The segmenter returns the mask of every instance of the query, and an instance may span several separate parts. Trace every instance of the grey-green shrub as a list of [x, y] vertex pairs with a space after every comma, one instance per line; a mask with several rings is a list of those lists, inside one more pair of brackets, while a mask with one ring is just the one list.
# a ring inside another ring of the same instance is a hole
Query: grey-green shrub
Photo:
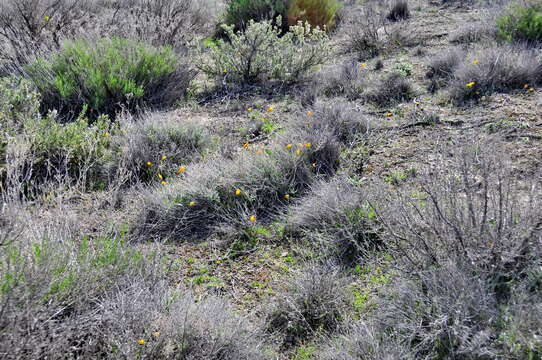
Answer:
[[200, 49], [196, 66], [210, 77], [224, 86], [233, 85], [246, 85], [255, 84], [271, 86], [276, 85], [292, 84], [300, 80], [317, 66], [326, 62], [330, 58], [331, 53], [325, 32], [317, 28], [312, 28], [308, 24], [291, 27], [290, 32], [282, 36], [280, 30], [272, 20], [257, 22], [251, 20], [245, 31], [236, 33], [233, 26], [223, 25], [229, 41], [219, 40], [208, 44], [208, 50]]
[[319, 243], [325, 254], [331, 256], [337, 261], [345, 263], [354, 263], [363, 255], [372, 250], [377, 249], [382, 245], [376, 230], [376, 212], [372, 208], [360, 189], [343, 177], [339, 177], [326, 182], [314, 183], [311, 192], [290, 209], [286, 227], [287, 231], [292, 235], [303, 236], [309, 239], [311, 243]]
[[132, 111], [144, 108], [153, 108], [170, 106], [184, 95], [195, 73], [168, 47], [156, 48], [137, 41], [115, 38], [91, 41], [87, 40], [65, 42], [62, 49], [48, 59], [40, 58], [25, 68], [26, 74], [33, 82], [42, 96], [42, 107], [44, 111], [56, 109], [69, 120], [73, 119], [83, 111], [88, 110], [88, 115], [94, 117], [103, 113], [114, 117], [119, 110], [126, 109]]
[[196, 122], [186, 119], [180, 119], [164, 113], [152, 113], [138, 118], [127, 115], [120, 119], [120, 128], [111, 139], [111, 147], [113, 155], [110, 171], [112, 175], [122, 176], [118, 173], [126, 170], [130, 183], [139, 181], [146, 182], [154, 181], [160, 184], [159, 173], [165, 182], [172, 178], [180, 176], [191, 162], [202, 159], [206, 152], [210, 150], [213, 142], [207, 129]]
[[30, 82], [20, 78], [14, 78], [6, 77], [0, 79], [0, 189], [3, 185], [6, 168], [6, 148], [9, 140], [20, 132], [26, 121], [31, 121], [39, 118], [39, 96]]
[[57, 183], [65, 182], [80, 185], [86, 188], [95, 189], [104, 188], [107, 184], [107, 178], [104, 169], [111, 156], [110, 145], [111, 125], [107, 117], [100, 117], [91, 125], [85, 118], [69, 123], [59, 123], [53, 113], [45, 117], [27, 120], [19, 136], [10, 138], [6, 150], [6, 174], [9, 188], [16, 191], [17, 188], [28, 196], [32, 195], [50, 182]]
[[[0, 208], [0, 255], [0, 344], [0, 354], [7, 359], [37, 358], [85, 358], [130, 359], [139, 357], [167, 359], [189, 358], [206, 359], [266, 359], [257, 327], [249, 325], [246, 318], [236, 314], [226, 301], [213, 297], [197, 298], [187, 289], [171, 288], [166, 279], [164, 256], [157, 248], [137, 248], [126, 242], [122, 231], [117, 231], [117, 235], [98, 237], [82, 237], [79, 221], [70, 221], [74, 215], [69, 209], [56, 209], [48, 219], [46, 213], [37, 217], [16, 203]], [[140, 344], [137, 340], [144, 340], [146, 344]]]
[[337, 329], [348, 307], [348, 297], [345, 290], [348, 278], [341, 275], [338, 269], [322, 265], [316, 265], [312, 264], [302, 271], [297, 272], [287, 284], [287, 288], [283, 292], [278, 294], [275, 300], [267, 311], [267, 331], [280, 337], [283, 345], [288, 346], [295, 345], [302, 341], [323, 333], [331, 333]]
[[459, 105], [463, 105], [475, 102], [482, 97], [496, 93], [504, 93], [521, 89], [525, 91], [542, 83], [542, 62], [537, 51], [513, 46], [500, 46], [489, 48], [483, 48], [473, 52], [469, 57], [465, 58], [456, 66], [448, 83], [448, 90], [453, 101]]
[[47, 214], [37, 217], [28, 209], [11, 202], [0, 210], [0, 218], [12, 226], [7, 227], [2, 224], [0, 231], [5, 237], [0, 253], [0, 332], [2, 339], [0, 343], [0, 353], [8, 358], [67, 358], [79, 356], [88, 357], [100, 356], [100, 332], [96, 313], [98, 301], [106, 295], [135, 281], [141, 283], [154, 282], [158, 273], [153, 263], [156, 259], [150, 254], [143, 255], [139, 250], [128, 247], [121, 237], [88, 238], [81, 235], [80, 223], [71, 220], [74, 214], [67, 210], [55, 212], [47, 219]]

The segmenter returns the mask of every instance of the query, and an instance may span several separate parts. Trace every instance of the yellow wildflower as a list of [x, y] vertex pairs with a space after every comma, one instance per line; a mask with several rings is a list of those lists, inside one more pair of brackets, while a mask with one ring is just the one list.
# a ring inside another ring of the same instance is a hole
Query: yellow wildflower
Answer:
[[290, 196], [289, 194], [285, 194], [284, 197], [284, 199], [289, 200]]
[[254, 222], [256, 222], [257, 218], [256, 220], [256, 216], [252, 215], [249, 217], [249, 221]]
[[287, 149], [291, 149], [292, 148], [292, 144], [288, 144], [284, 147]]
[[169, 183], [166, 181], [162, 181], [161, 183], [162, 185], [166, 185]]
[[312, 111], [308, 111], [307, 114], [307, 116], [312, 117], [313, 116], [313, 112]]
[[45, 17], [44, 15], [44, 21], [47, 22], [50, 20], [50, 17], [46, 15]]
[[274, 110], [274, 107], [270, 105], [267, 107], [267, 111], [270, 112]]
[[247, 142], [248, 143], [244, 143], [243, 146], [244, 149], [248, 149], [249, 147], [249, 143]]
[[106, 132], [102, 135], [105, 137], [109, 137], [111, 135], [107, 132]]
[[191, 203], [190, 201], [188, 205], [190, 206], [194, 206], [198, 203], [195, 201], [191, 201]]
[[472, 87], [477, 83], [475, 82], [471, 82], [465, 85], [468, 87]]
[[479, 60], [478, 59], [474, 59], [472, 63], [474, 64], [472, 65], [476, 65], [479, 64]]
[[149, 161], [145, 164], [150, 167], [154, 164], [153, 163]]
[[235, 191], [235, 195], [237, 196], [241, 195], [241, 190], [240, 189], [236, 189]]
[[227, 69], [223, 69], [222, 71], [223, 73], [227, 73], [229, 71]]
[[181, 174], [185, 172], [186, 171], [186, 167], [181, 167], [177, 170], [177, 174]]
[[143, 345], [147, 342], [143, 339], [138, 339], [137, 342], [139, 345]]
[[305, 147], [310, 148], [312, 145], [310, 142], [309, 143], [305, 143], [304, 145]]
[[363, 70], [364, 69], [367, 67], [367, 64], [365, 63], [361, 63], [360, 66]]
[[246, 109], [248, 112], [252, 112], [253, 110], [254, 109], [250, 107]]
[[162, 155], [161, 158], [162, 162], [163, 161], [167, 159], [167, 156], [166, 155]]
[[299, 156], [300, 154], [301, 156], [301, 150], [296, 150], [294, 153]]
[[162, 174], [158, 173], [157, 175], [160, 180], [163, 180], [163, 178]]
[[386, 114], [387, 117], [392, 117], [393, 115], [393, 113], [389, 112], [387, 113]]

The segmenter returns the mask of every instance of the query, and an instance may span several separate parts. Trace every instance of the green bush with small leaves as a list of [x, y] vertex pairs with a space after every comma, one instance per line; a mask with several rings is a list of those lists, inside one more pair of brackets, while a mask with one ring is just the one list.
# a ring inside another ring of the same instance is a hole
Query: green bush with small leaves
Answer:
[[43, 96], [42, 110], [58, 109], [62, 115], [67, 115], [68, 119], [74, 119], [87, 104], [92, 115], [105, 114], [112, 116], [121, 109], [135, 110], [142, 107], [162, 107], [170, 105], [184, 95], [193, 75], [192, 70], [182, 64], [171, 47], [153, 47], [139, 42], [117, 38], [96, 40], [80, 40], [66, 42], [62, 50], [48, 59], [40, 58], [26, 68], [27, 74]]
[[508, 41], [515, 41], [538, 42], [542, 41], [542, 1], [538, 0], [534, 1], [530, 1], [521, 5], [517, 4], [511, 6], [506, 14], [498, 18], [497, 23], [500, 35]]
[[226, 32], [229, 41], [220, 40], [210, 45], [208, 50], [200, 49], [198, 63], [199, 69], [222, 84], [249, 85], [257, 84], [262, 85], [291, 84], [298, 81], [315, 67], [324, 63], [330, 58], [331, 53], [325, 32], [317, 28], [312, 28], [308, 23], [304, 25], [292, 26], [287, 34], [281, 37], [281, 30], [276, 24], [280, 24], [282, 20], [279, 16], [275, 22], [270, 21], [255, 22], [251, 20], [244, 32], [235, 33], [234, 26], [224, 25], [223, 28]]

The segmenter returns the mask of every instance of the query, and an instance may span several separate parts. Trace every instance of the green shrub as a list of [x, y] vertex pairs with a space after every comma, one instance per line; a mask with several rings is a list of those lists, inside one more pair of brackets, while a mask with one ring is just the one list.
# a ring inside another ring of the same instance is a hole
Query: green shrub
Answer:
[[[234, 26], [222, 26], [227, 33], [228, 41], [219, 40], [211, 45], [208, 52], [200, 48], [198, 67], [208, 75], [214, 78], [222, 84], [235, 84], [239, 85], [254, 84], [268, 85], [279, 84], [290, 84], [298, 81], [316, 66], [325, 63], [331, 55], [326, 34], [318, 29], [312, 29], [309, 24], [291, 27], [291, 31], [282, 36], [279, 28], [270, 21], [255, 22], [251, 20], [244, 32], [234, 33]], [[276, 21], [280, 23], [280, 16]]]
[[51, 181], [67, 180], [69, 182], [77, 182], [85, 187], [96, 188], [102, 188], [107, 180], [103, 173], [103, 168], [111, 155], [109, 148], [110, 138], [110, 121], [105, 117], [99, 117], [91, 126], [85, 119], [63, 124], [58, 122], [52, 114], [46, 117], [27, 121], [21, 135], [12, 139], [8, 144], [6, 153], [8, 175], [15, 183], [11, 186], [21, 186], [25, 191], [38, 191], [41, 186]]
[[516, 4], [511, 7], [506, 14], [497, 19], [497, 25], [501, 36], [508, 41], [516, 41], [537, 42], [542, 41], [542, 2], [539, 0], [529, 1], [521, 5], [520, 4]]
[[[226, 9], [224, 23], [233, 26], [234, 30], [245, 30], [251, 20], [258, 22], [264, 20], [276, 19], [279, 15], [286, 21], [287, 4], [287, 0], [232, 0]], [[279, 25], [284, 32], [288, 30], [288, 24], [284, 21]]]
[[317, 26], [321, 28], [329, 30], [335, 27], [337, 11], [340, 9], [341, 5], [338, 1], [334, 0], [292, 0], [288, 9], [288, 25], [296, 25], [300, 21], [304, 23], [307, 22], [312, 26]]
[[106, 114], [112, 116], [120, 109], [134, 110], [143, 107], [154, 107], [171, 105], [184, 94], [193, 76], [193, 72], [181, 63], [170, 47], [155, 48], [138, 42], [117, 38], [94, 41], [82, 40], [66, 42], [62, 50], [48, 59], [41, 58], [27, 67], [27, 74], [41, 92], [43, 99], [42, 106], [44, 110], [57, 109], [72, 119], [81, 112], [85, 105], [89, 105], [89, 111], [93, 114]]

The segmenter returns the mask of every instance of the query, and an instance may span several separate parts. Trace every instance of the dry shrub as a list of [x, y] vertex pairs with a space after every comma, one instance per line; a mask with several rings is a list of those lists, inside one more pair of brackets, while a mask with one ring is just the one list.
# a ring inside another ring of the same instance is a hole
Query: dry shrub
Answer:
[[[137, 283], [110, 296], [100, 302], [100, 333], [106, 349], [115, 354], [114, 358], [194, 359], [255, 360], [269, 359], [262, 349], [261, 337], [254, 325], [249, 324], [246, 318], [235, 314], [233, 307], [224, 300], [214, 297], [198, 299], [188, 291], [173, 290], [162, 281], [154, 285]], [[144, 344], [137, 343], [143, 339]]]
[[341, 318], [348, 307], [347, 297], [345, 289], [348, 279], [340, 274], [338, 269], [324, 265], [309, 265], [306, 269], [294, 275], [283, 292], [278, 294], [276, 300], [267, 311], [267, 331], [278, 336], [284, 346], [291, 346], [323, 332], [329, 333], [335, 331], [340, 324]]
[[346, 360], [394, 360], [398, 359], [413, 360], [414, 358], [408, 348], [398, 343], [396, 339], [379, 331], [378, 327], [362, 321], [357, 321], [348, 326], [341, 335], [331, 339], [320, 350], [316, 356], [317, 360], [333, 360], [337, 359]]
[[448, 89], [451, 97], [455, 103], [461, 105], [471, 103], [486, 95], [490, 95], [494, 93], [504, 93], [536, 86], [542, 83], [542, 64], [536, 51], [512, 46], [499, 46], [475, 51], [461, 62], [455, 69], [448, 85]]
[[381, 107], [389, 106], [401, 102], [411, 100], [415, 95], [414, 90], [409, 80], [399, 74], [394, 72], [382, 77], [379, 83], [372, 85], [365, 95], [365, 99]]
[[369, 5], [359, 9], [359, 13], [353, 14], [345, 19], [343, 27], [345, 28], [346, 37], [344, 41], [341, 45], [343, 50], [348, 53], [353, 52], [357, 55], [357, 60], [362, 61], [367, 60], [377, 56], [382, 52], [385, 46], [384, 38], [382, 32], [385, 24], [385, 20], [381, 13], [373, 7]]
[[540, 197], [535, 183], [526, 183], [527, 192], [521, 192], [508, 164], [494, 144], [466, 143], [460, 146], [442, 149], [439, 164], [423, 173], [417, 188], [391, 193], [376, 206], [379, 210], [378, 219], [386, 226], [382, 237], [395, 260], [397, 271], [392, 277], [389, 296], [381, 297], [380, 306], [372, 317], [383, 333], [397, 337], [400, 343], [412, 349], [416, 358], [425, 357], [455, 358], [474, 355], [479, 358], [497, 358], [503, 356], [512, 358], [535, 357], [540, 354], [541, 345], [532, 326], [537, 326], [535, 322], [527, 322], [524, 327], [516, 326], [524, 308], [531, 305], [540, 292], [537, 282], [541, 272], [534, 269], [539, 263], [542, 235], [540, 231]]
[[367, 86], [367, 81], [366, 70], [360, 67], [360, 65], [356, 62], [347, 62], [340, 65], [335, 65], [321, 71], [322, 77], [318, 77], [318, 82], [324, 95], [330, 97], [343, 96], [350, 100], [355, 100], [361, 98]]
[[330, 137], [335, 138], [343, 144], [349, 146], [357, 139], [367, 134], [370, 130], [372, 125], [370, 119], [359, 110], [346, 102], [339, 100], [334, 100], [330, 102], [317, 101], [311, 110], [299, 115], [295, 122], [290, 124], [290, 130], [283, 137], [283, 142], [288, 142], [288, 138], [303, 136], [297, 134], [309, 134], [314, 137]]
[[393, 4], [386, 18], [391, 21], [399, 21], [408, 19], [410, 17], [410, 13], [408, 5], [408, 2], [405, 0], [396, 0]]
[[291, 215], [288, 219], [286, 229], [290, 235], [303, 236], [320, 245], [324, 252], [330, 255], [340, 262], [350, 264], [355, 262], [363, 255], [379, 247], [380, 241], [376, 228], [375, 221], [376, 214], [367, 201], [360, 188], [354, 185], [347, 178], [339, 177], [327, 182], [321, 182], [314, 185], [311, 192], [294, 206], [290, 210]]
[[119, 119], [120, 131], [112, 137], [111, 147], [114, 155], [111, 161], [110, 170], [111, 174], [118, 177], [120, 172], [127, 171], [130, 182], [160, 182], [159, 173], [165, 182], [171, 177], [179, 176], [190, 163], [202, 158], [212, 145], [212, 141], [208, 130], [201, 125], [191, 120], [180, 118], [168, 113], [150, 113], [139, 117], [135, 117], [129, 114], [125, 114]]

